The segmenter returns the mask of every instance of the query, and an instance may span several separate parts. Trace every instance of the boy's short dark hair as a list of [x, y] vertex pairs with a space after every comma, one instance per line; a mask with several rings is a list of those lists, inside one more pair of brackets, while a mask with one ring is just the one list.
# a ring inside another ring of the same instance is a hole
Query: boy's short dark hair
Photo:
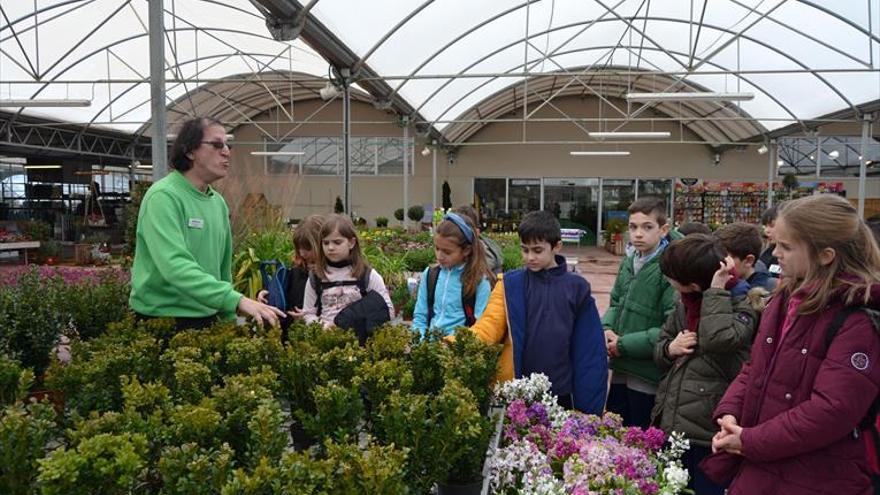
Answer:
[[697, 233], [706, 234], [711, 234], [710, 228], [705, 224], [701, 222], [685, 222], [680, 225], [678, 229], [679, 233], [685, 236]]
[[724, 249], [732, 256], [743, 261], [750, 254], [757, 260], [760, 255], [762, 247], [762, 241], [760, 229], [757, 225], [743, 222], [736, 222], [719, 228], [715, 233], [715, 235], [721, 243]]
[[663, 199], [649, 196], [647, 197], [640, 198], [631, 204], [628, 209], [629, 214], [641, 213], [647, 215], [653, 215], [657, 221], [658, 225], [662, 226], [667, 223], [666, 206]]
[[561, 240], [561, 227], [559, 222], [551, 212], [543, 210], [529, 212], [523, 218], [519, 226], [518, 231], [519, 237], [522, 243], [539, 242], [547, 242], [552, 246], [556, 246]]
[[778, 204], [772, 206], [768, 208], [762, 213], [761, 220], [761, 225], [766, 226], [772, 223], [774, 223], [778, 215], [779, 206]]
[[703, 234], [694, 234], [672, 242], [663, 252], [660, 259], [660, 269], [664, 275], [682, 285], [697, 284], [703, 292], [709, 288], [715, 273], [726, 256], [724, 249], [720, 241], [711, 235]]

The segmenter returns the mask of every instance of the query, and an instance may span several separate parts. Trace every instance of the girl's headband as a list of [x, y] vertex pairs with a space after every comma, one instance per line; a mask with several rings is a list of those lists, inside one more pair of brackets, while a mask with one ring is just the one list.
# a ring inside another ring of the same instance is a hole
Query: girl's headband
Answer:
[[444, 220], [448, 220], [454, 223], [461, 231], [465, 237], [468, 243], [472, 244], [474, 241], [474, 231], [461, 216], [455, 213], [450, 212], [444, 215]]

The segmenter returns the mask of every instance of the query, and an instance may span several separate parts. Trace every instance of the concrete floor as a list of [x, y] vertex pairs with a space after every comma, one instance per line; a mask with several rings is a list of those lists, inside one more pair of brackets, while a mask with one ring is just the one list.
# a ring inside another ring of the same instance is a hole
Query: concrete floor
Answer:
[[609, 305], [610, 295], [622, 257], [614, 255], [599, 247], [573, 247], [565, 246], [561, 252], [565, 257], [578, 257], [578, 262], [576, 269], [578, 273], [585, 277], [591, 286], [593, 296], [596, 300], [597, 306], [600, 316], [604, 315]]

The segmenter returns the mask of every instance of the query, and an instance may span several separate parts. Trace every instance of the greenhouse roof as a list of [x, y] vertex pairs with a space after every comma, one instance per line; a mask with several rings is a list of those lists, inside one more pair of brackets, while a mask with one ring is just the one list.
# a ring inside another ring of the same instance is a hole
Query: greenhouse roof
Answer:
[[[377, 0], [367, 3], [344, 0], [313, 0], [306, 5], [290, 0], [165, 0], [167, 101], [174, 104], [168, 118], [209, 109], [221, 109], [228, 120], [239, 124], [264, 110], [316, 97], [331, 67], [352, 69], [353, 81], [378, 105], [412, 117], [423, 129], [454, 143], [465, 140], [492, 118], [531, 118], [536, 108], [553, 108], [552, 98], [576, 94], [596, 96], [607, 105], [606, 120], [579, 123], [590, 130], [613, 130], [647, 115], [649, 108], [683, 121], [706, 142], [718, 144], [758, 139], [763, 135], [805, 128], [817, 119], [858, 121], [880, 101], [880, 3], [876, 0], [525, 0], [519, 1], [429, 0], [425, 1]], [[23, 109], [24, 113], [136, 132], [150, 118], [147, 0], [21, 0], [0, 5], [0, 98], [91, 98], [91, 107]], [[638, 103], [618, 100], [630, 92], [710, 92], [752, 93], [748, 101], [687, 101]], [[286, 25], [294, 41], [276, 41], [267, 26]]]

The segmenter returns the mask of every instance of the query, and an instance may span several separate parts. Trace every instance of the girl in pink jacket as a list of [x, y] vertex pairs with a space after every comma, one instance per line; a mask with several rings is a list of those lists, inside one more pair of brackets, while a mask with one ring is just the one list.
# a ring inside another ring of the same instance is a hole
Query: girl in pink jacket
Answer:
[[729, 388], [714, 413], [719, 429], [712, 442], [713, 453], [700, 467], [717, 482], [730, 483], [729, 495], [762, 494], [800, 494], [869, 495], [872, 491], [864, 434], [859, 426], [880, 391], [880, 335], [868, 313], [861, 308], [847, 315], [835, 336], [828, 342], [827, 331], [837, 315], [849, 306], [880, 310], [880, 251], [870, 231], [849, 202], [839, 196], [825, 195], [797, 199], [783, 205], [776, 223], [776, 246], [774, 253], [782, 268], [782, 280], [765, 311], [751, 353], [751, 358]]

